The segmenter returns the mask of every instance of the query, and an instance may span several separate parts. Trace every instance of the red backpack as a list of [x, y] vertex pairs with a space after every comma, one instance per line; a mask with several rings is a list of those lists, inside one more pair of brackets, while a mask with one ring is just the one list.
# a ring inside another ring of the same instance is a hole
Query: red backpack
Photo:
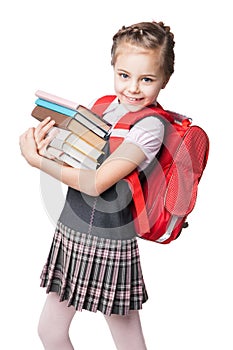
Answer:
[[[129, 112], [122, 117], [115, 126], [110, 137], [110, 153], [125, 139], [121, 134], [126, 132], [138, 121], [148, 116], [157, 116], [165, 125], [165, 134], [162, 147], [154, 160], [147, 169], [139, 173], [137, 169], [125, 178], [128, 183], [132, 193], [133, 199], [132, 210], [136, 232], [139, 237], [159, 243], [169, 243], [179, 236], [183, 228], [188, 226], [186, 220], [188, 215], [193, 209], [196, 203], [198, 184], [207, 163], [209, 148], [209, 140], [207, 135], [199, 126], [192, 126], [189, 118], [173, 112], [165, 110], [159, 105], [158, 107], [150, 106], [138, 112]], [[92, 109], [97, 115], [102, 116], [111, 103], [116, 99], [116, 96], [105, 96], [97, 100]]]

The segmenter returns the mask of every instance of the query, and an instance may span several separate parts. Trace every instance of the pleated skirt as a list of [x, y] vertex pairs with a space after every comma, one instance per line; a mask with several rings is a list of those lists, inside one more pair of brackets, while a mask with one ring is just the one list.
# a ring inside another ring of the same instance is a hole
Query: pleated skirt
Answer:
[[74, 306], [78, 312], [84, 309], [93, 312], [99, 311], [106, 315], [116, 314], [123, 315], [127, 315], [130, 310], [138, 310], [142, 308], [142, 305], [148, 298], [142, 274], [137, 241], [136, 237], [126, 240], [115, 240], [103, 238], [88, 234], [77, 232], [69, 228], [58, 222], [51, 248], [48, 258], [41, 275], [41, 286], [46, 288], [46, 292], [56, 292], [59, 296], [60, 301], [67, 300], [67, 306]]

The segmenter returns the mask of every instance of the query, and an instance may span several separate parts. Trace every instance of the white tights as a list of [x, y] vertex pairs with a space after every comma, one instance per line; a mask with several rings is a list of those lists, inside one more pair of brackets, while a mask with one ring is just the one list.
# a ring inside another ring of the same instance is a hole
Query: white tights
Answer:
[[[38, 328], [38, 332], [45, 350], [75, 350], [69, 338], [69, 328], [76, 311], [73, 307], [67, 307], [65, 302], [60, 302], [56, 293], [50, 293], [47, 297], [40, 319]], [[146, 350], [146, 347], [143, 335], [138, 311], [132, 311], [126, 316], [121, 316], [117, 315], [105, 316], [107, 322], [111, 332], [117, 350], [127, 350], [131, 349], [138, 350]]]

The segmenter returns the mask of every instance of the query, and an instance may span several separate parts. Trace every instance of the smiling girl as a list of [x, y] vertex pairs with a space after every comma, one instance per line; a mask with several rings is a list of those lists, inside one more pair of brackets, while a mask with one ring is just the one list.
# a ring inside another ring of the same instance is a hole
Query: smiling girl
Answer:
[[[68, 191], [64, 207], [58, 221], [49, 256], [41, 274], [41, 286], [45, 287], [48, 294], [39, 325], [39, 333], [45, 349], [67, 350], [74, 349], [69, 338], [69, 326], [76, 312], [84, 309], [94, 312], [99, 311], [103, 313], [109, 327], [118, 350], [145, 350], [146, 346], [140, 322], [139, 311], [148, 298], [141, 269], [137, 240], [130, 211], [131, 195], [126, 182], [121, 180], [137, 167], [141, 172], [147, 167], [157, 154], [163, 142], [164, 126], [158, 118], [150, 116], [140, 121], [130, 129], [123, 142], [110, 156], [107, 144], [105, 152], [106, 156], [101, 165], [96, 170], [76, 169], [55, 162], [47, 157], [46, 148], [51, 139], [47, 137], [47, 132], [55, 123], [49, 118], [39, 124], [37, 128], [30, 128], [20, 138], [21, 152], [30, 165], [39, 169], [68, 185]], [[173, 35], [163, 23], [143, 22], [120, 29], [113, 37], [112, 54], [112, 63], [114, 70], [114, 86], [116, 97], [107, 110], [103, 117], [114, 126], [119, 119], [129, 111], [134, 112], [157, 103], [157, 98], [161, 89], [165, 87], [174, 69], [174, 44]]]

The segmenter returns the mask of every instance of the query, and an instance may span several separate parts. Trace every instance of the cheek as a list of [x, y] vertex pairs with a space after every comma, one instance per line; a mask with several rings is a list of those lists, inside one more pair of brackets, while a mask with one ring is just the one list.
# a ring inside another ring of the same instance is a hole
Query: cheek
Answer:
[[114, 81], [114, 88], [116, 92], [120, 92], [123, 91], [123, 84], [118, 80], [120, 79], [115, 78]]
[[159, 94], [161, 89], [161, 86], [160, 85], [158, 86], [152, 91], [151, 92], [151, 96], [153, 96], [153, 94], [156, 98]]
[[118, 94], [119, 90], [117, 82], [114, 82], [114, 89], [116, 94]]
[[159, 93], [160, 89], [154, 88], [152, 89], [147, 89], [147, 91], [144, 91], [148, 98], [152, 99], [157, 97]]
[[118, 89], [118, 83], [116, 78], [114, 75], [114, 90], [117, 91]]

